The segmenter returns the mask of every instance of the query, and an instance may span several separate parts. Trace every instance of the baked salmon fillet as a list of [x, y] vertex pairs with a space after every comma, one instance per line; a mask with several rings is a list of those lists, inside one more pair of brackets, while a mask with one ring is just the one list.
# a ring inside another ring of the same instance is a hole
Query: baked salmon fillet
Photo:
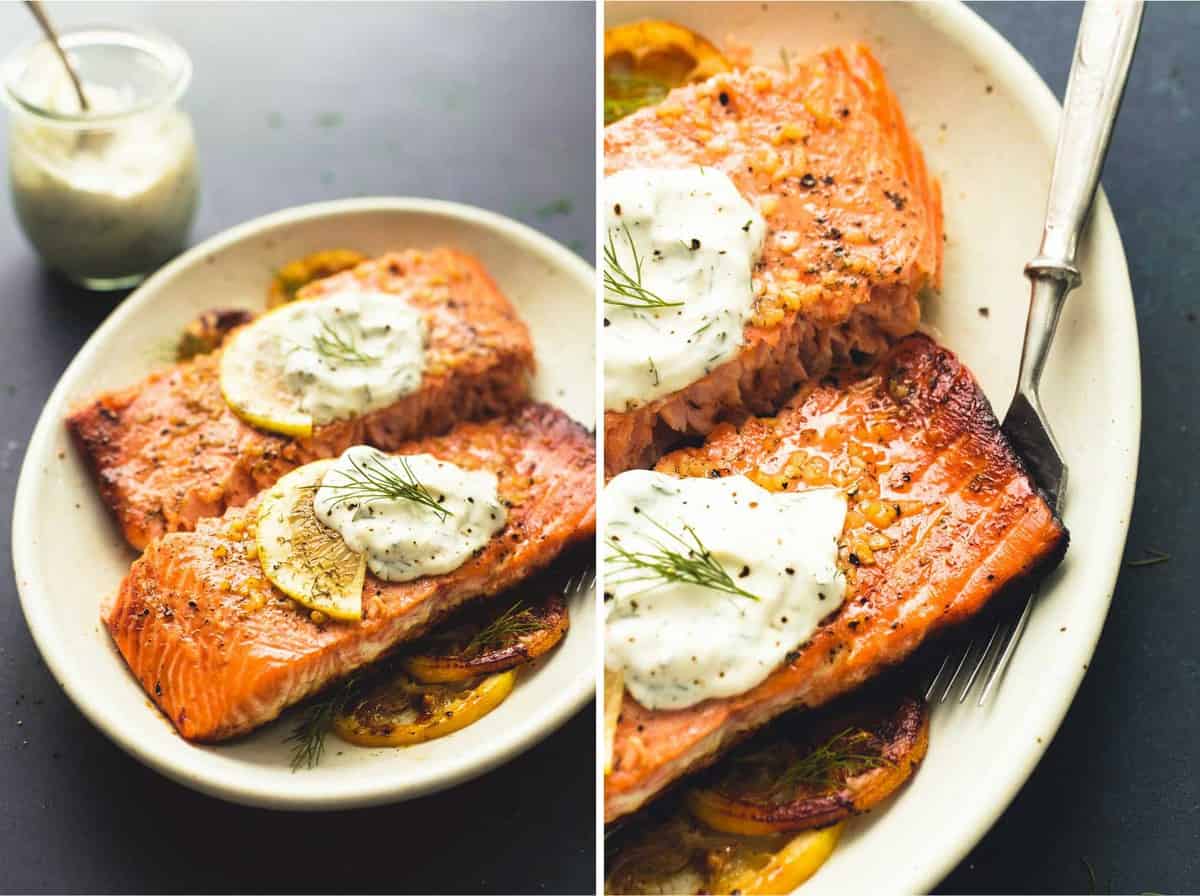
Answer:
[[943, 235], [941, 197], [877, 60], [865, 46], [855, 45], [828, 51], [786, 73], [759, 68], [716, 76], [702, 84], [675, 89], [657, 106], [644, 109], [604, 129], [604, 159], [607, 174], [630, 168], [714, 167], [726, 173], [743, 196], [761, 211], [768, 231], [752, 282], [757, 301], [739, 355], [685, 388], [631, 409], [605, 413], [605, 473], [652, 465], [664, 448], [684, 437], [708, 434], [719, 421], [774, 412], [803, 382], [813, 380], [860, 352], [876, 355], [917, 327], [921, 291], [940, 287]]
[[968, 370], [951, 353], [920, 334], [902, 340], [864, 378], [831, 379], [797, 396], [776, 418], [751, 418], [739, 428], [721, 425], [703, 446], [668, 454], [656, 469], [681, 476], [746, 475], [773, 492], [832, 485], [846, 490], [850, 506], [839, 548], [839, 564], [848, 579], [845, 602], [763, 682], [740, 697], [709, 700], [682, 710], [648, 711], [626, 693], [614, 739], [612, 770], [606, 781], [606, 821], [629, 814], [686, 773], [712, 763], [730, 745], [787, 710], [824, 704], [906, 658], [930, 636], [973, 615], [1005, 588], [1048, 572], [1062, 558], [1068, 535], [1003, 436], [987, 401]]
[[420, 435], [443, 433], [456, 422], [507, 413], [527, 399], [534, 358], [529, 331], [477, 259], [450, 248], [389, 254], [303, 288], [299, 297], [316, 299], [356, 285], [398, 295], [423, 313], [427, 327], [426, 366], [419, 389], [389, 406], [359, 417], [315, 427], [311, 438], [293, 438], [258, 429], [233, 414], [222, 396], [219, 381], [219, 349], [155, 374], [131, 388], [105, 394], [73, 411], [66, 422], [94, 471], [103, 498], [112, 509], [127, 541], [138, 550], [163, 533], [192, 530], [200, 519], [221, 514], [226, 508], [241, 505], [292, 469], [312, 460], [336, 456], [352, 444], [365, 443], [386, 451]]
[[366, 574], [361, 622], [313, 622], [312, 613], [274, 588], [263, 576], [253, 535], [258, 499], [199, 523], [195, 531], [168, 534], [151, 542], [129, 572], [101, 617], [132, 673], [185, 739], [213, 742], [244, 733], [272, 719], [287, 707], [372, 661], [397, 644], [418, 637], [459, 605], [509, 589], [549, 564], [567, 545], [594, 532], [595, 451], [593, 437], [558, 409], [533, 403], [509, 418], [459, 425], [446, 435], [397, 446], [402, 453], [426, 452], [466, 468], [492, 471], [499, 479], [499, 496], [508, 506], [507, 524], [487, 545], [452, 573], [392, 584]]

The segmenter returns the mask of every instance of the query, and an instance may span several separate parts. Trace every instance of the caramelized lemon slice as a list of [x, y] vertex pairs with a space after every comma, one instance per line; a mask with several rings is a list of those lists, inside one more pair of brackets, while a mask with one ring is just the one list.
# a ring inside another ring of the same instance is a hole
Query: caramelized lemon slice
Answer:
[[608, 775], [612, 769], [613, 755], [615, 736], [623, 702], [624, 692], [623, 671], [613, 670], [606, 666], [604, 670], [603, 688], [604, 738], [604, 774]]
[[466, 686], [420, 684], [402, 675], [377, 687], [336, 717], [333, 730], [341, 738], [356, 745], [372, 747], [409, 746], [451, 734], [477, 721], [501, 704], [513, 690], [517, 672], [510, 670], [483, 678], [477, 684]]
[[294, 301], [300, 289], [312, 282], [355, 267], [367, 260], [366, 256], [354, 250], [346, 249], [330, 249], [316, 252], [289, 262], [278, 269], [268, 289], [267, 304], [270, 309]]
[[290, 312], [289, 306], [283, 306], [265, 314], [234, 332], [228, 340], [220, 360], [219, 379], [223, 398], [236, 415], [254, 426], [294, 437], [310, 437], [313, 430], [313, 417], [300, 409], [300, 397], [287, 388], [283, 380], [283, 347], [270, 322], [273, 315]]
[[714, 880], [711, 893], [736, 893], [745, 896], [771, 896], [791, 893], [811, 877], [832, 854], [846, 823], [841, 822], [830, 827], [804, 832], [792, 839], [769, 859], [765, 865]]
[[500, 609], [485, 606], [492, 618], [483, 613], [461, 626], [431, 637], [413, 653], [402, 660], [402, 667], [417, 681], [427, 684], [442, 684], [467, 681], [473, 678], [518, 667], [547, 653], [561, 641], [569, 627], [569, 614], [563, 598], [556, 592], [533, 604], [520, 600]]
[[323, 525], [315, 515], [313, 501], [317, 488], [333, 461], [325, 460], [308, 464], [284, 476], [268, 491], [259, 508], [257, 527], [258, 554], [265, 576], [283, 592], [304, 606], [339, 620], [360, 620], [362, 611], [362, 595], [366, 566], [365, 556], [351, 550], [337, 533]]
[[605, 37], [605, 125], [615, 121], [644, 106], [660, 102], [673, 87], [704, 80], [717, 73], [730, 70], [731, 65], [715, 46], [701, 36], [680, 25], [660, 20], [644, 20], [606, 29]]

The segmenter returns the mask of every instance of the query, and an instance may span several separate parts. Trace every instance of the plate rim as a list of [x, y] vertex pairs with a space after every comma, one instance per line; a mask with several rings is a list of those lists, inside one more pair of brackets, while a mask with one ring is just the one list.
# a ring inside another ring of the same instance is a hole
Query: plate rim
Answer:
[[587, 261], [535, 228], [500, 214], [464, 203], [419, 197], [371, 196], [308, 203], [270, 212], [216, 233], [180, 254], [125, 297], [90, 335], [63, 370], [43, 406], [33, 430], [20, 469], [13, 503], [12, 560], [19, 600], [26, 625], [50, 674], [85, 718], [105, 736], [133, 758], [179, 784], [211, 796], [247, 806], [294, 811], [326, 811], [397, 803], [438, 792], [482, 775], [516, 757], [550, 735], [583, 708], [595, 693], [595, 674], [591, 669], [562, 683], [559, 700], [530, 715], [522, 733], [484, 752], [466, 756], [430, 777], [378, 786], [367, 775], [357, 787], [296, 794], [237, 779], [222, 780], [171, 755], [148, 749], [72, 677], [65, 658], [66, 646], [55, 642], [47, 607], [49, 598], [34, 581], [35, 554], [29, 534], [33, 531], [37, 469], [51, 453], [62, 422], [58, 410], [69, 404], [68, 385], [90, 363], [111, 334], [136, 315], [158, 290], [169, 287], [171, 279], [215, 253], [286, 226], [316, 219], [375, 212], [441, 216], [463, 224], [480, 225], [510, 239], [594, 293], [595, 271]]
[[[1056, 689], [1057, 700], [1047, 700], [1044, 718], [1046, 734], [1034, 741], [993, 785], [993, 800], [980, 802], [983, 808], [975, 812], [971, 832], [958, 837], [956, 846], [945, 851], [941, 861], [913, 871], [910, 889], [928, 893], [950, 874], [985, 837], [1026, 784], [1055, 737], [1075, 699], [1094, 654], [1108, 615], [1122, 564], [1123, 549], [1127, 539], [1137, 483], [1142, 423], [1142, 395], [1140, 349], [1133, 289], [1128, 272], [1128, 259], [1118, 226], [1102, 184], [1098, 186], [1087, 229], [1109, 230], [1118, 251], [1110, 261], [1119, 273], [1118, 281], [1109, 287], [1126, 299], [1116, 304], [1126, 325], [1120, 331], [1125, 343], [1121, 354], [1135, 373], [1127, 380], [1131, 385], [1128, 397], [1130, 412], [1127, 423], [1130, 449], [1123, 475], [1110, 484], [1121, 493], [1116, 500], [1123, 512], [1113, 531], [1121, 549], [1114, 553], [1110, 568], [1098, 576], [1105, 583], [1096, 611], [1084, 624], [1090, 626], [1081, 640], [1080, 661], [1070, 666], [1073, 674]], [[962, 0], [940, 1], [924, 9], [933, 24], [964, 46], [975, 48], [981, 57], [1000, 63], [989, 73], [999, 81], [1007, 81], [1012, 91], [1035, 115], [1040, 138], [1055, 147], [1063, 108], [1048, 85], [1028, 60], [1007, 39]]]

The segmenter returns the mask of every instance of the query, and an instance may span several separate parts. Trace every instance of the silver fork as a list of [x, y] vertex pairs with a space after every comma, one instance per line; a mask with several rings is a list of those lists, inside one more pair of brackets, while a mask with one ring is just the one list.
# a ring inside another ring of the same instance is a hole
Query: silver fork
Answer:
[[588, 563], [568, 577], [562, 587], [564, 597], [571, 597], [594, 588], [596, 581], [596, 570], [594, 564]]
[[[1024, 267], [1032, 289], [1016, 392], [1001, 427], [1025, 462], [1033, 480], [1058, 515], [1061, 511], [1069, 473], [1041, 406], [1038, 387], [1066, 295], [1082, 281], [1075, 260], [1080, 235], [1091, 207], [1139, 32], [1144, 6], [1142, 0], [1087, 0], [1083, 13], [1071, 68], [1053, 168], [1040, 253]], [[1019, 615], [998, 621], [985, 641], [981, 633], [968, 641], [961, 654], [948, 653], [930, 684], [926, 697], [931, 700], [947, 674], [939, 701], [944, 703], [965, 672], [957, 702], [964, 702], [985, 668], [984, 683], [978, 703], [981, 707], [998, 684], [1027, 625], [1037, 592], [1032, 588]]]

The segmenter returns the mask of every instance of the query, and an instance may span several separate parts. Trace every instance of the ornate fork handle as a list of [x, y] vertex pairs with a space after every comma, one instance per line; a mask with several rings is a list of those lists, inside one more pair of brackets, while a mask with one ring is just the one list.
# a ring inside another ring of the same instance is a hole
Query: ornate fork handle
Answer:
[[1051, 180], [1045, 224], [1039, 254], [1024, 268], [1033, 285], [1017, 390], [1035, 394], [1065, 297], [1082, 280], [1075, 261], [1079, 239], [1093, 200], [1139, 32], [1144, 6], [1143, 0], [1090, 0], [1084, 8], [1069, 80]]

